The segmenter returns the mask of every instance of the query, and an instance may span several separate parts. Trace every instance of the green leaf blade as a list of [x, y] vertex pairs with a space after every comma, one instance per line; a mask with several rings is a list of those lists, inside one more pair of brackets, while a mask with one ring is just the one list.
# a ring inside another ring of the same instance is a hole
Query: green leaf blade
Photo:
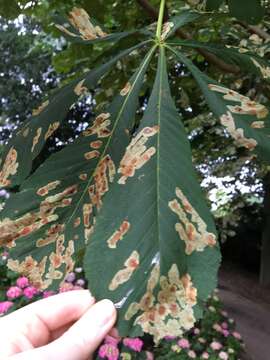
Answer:
[[[219, 252], [216, 244], [214, 223], [205, 204], [191, 161], [190, 149], [183, 126], [170, 94], [163, 50], [161, 50], [157, 74], [151, 97], [137, 133], [129, 145], [118, 167], [118, 181], [113, 184], [99, 215], [85, 255], [84, 266], [92, 293], [99, 299], [106, 297], [112, 299], [119, 309], [118, 318], [118, 326], [121, 336], [135, 336], [143, 332], [150, 333], [158, 341], [166, 335], [180, 335], [194, 324], [195, 318], [201, 311], [201, 305], [203, 301], [216, 284], [215, 278], [219, 262]], [[172, 286], [181, 288], [182, 297], [173, 297], [173, 301], [166, 299], [164, 303], [160, 300], [163, 295], [164, 287], [167, 280]], [[195, 247], [190, 244], [186, 232], [189, 225], [196, 234]], [[213, 243], [209, 246], [201, 240], [206, 236], [212, 236]], [[138, 164], [132, 168], [132, 164], [136, 161], [136, 153]], [[175, 229], [182, 229], [182, 237]], [[179, 209], [181, 220], [177, 214], [177, 205]], [[184, 206], [189, 204], [188, 210], [184, 211]], [[159, 309], [167, 314], [158, 314]]]

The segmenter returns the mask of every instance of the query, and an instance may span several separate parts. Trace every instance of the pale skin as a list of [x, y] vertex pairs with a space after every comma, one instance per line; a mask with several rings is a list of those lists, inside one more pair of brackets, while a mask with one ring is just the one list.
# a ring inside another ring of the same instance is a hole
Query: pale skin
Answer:
[[107, 334], [112, 328], [116, 320], [116, 311], [112, 302], [108, 300], [103, 300], [96, 303], [94, 298], [90, 294], [88, 290], [74, 290], [49, 297], [35, 302], [1, 318], [0, 319], [0, 360], [69, 360], [87, 360], [92, 358], [94, 352]]

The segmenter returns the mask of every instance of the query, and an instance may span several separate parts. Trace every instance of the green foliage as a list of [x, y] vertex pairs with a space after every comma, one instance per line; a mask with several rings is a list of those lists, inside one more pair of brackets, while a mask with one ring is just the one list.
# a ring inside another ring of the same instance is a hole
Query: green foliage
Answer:
[[[255, 24], [259, 23], [262, 19], [264, 14], [264, 9], [262, 5], [262, 0], [228, 0], [228, 4], [230, 15], [242, 21], [246, 21], [246, 22], [251, 24]], [[206, 10], [218, 10], [220, 6], [224, 3], [224, 0], [206, 0]]]
[[[157, 342], [165, 336], [173, 334], [181, 336], [183, 331], [190, 329], [202, 313], [204, 300], [214, 288], [220, 258], [215, 227], [201, 191], [196, 173], [193, 168], [190, 147], [181, 117], [172, 97], [167, 72], [168, 65], [182, 66], [194, 76], [195, 91], [201, 90], [204, 98], [211, 110], [238, 145], [268, 160], [269, 112], [265, 106], [224, 86], [203, 73], [189, 58], [189, 48], [204, 47], [215, 54], [226, 55], [231, 62], [266, 79], [270, 78], [268, 64], [255, 55], [224, 47], [194, 42], [181, 42], [181, 53], [179, 49], [180, 43], [173, 39], [176, 29], [204, 19], [192, 11], [188, 11], [168, 21], [161, 30], [162, 21], [158, 23], [157, 36], [144, 27], [131, 34], [140, 34], [133, 46], [123, 49], [125, 37], [129, 37], [130, 33], [124, 32], [108, 35], [89, 19], [84, 11], [75, 8], [71, 14], [74, 29], [62, 28], [69, 40], [91, 49], [99, 43], [113, 43], [104, 50], [104, 57], [93, 69], [82, 74], [57, 91], [34, 113], [32, 118], [20, 129], [8, 145], [3, 155], [0, 174], [0, 184], [15, 191], [9, 199], [0, 215], [1, 244], [10, 248], [11, 258], [8, 263], [10, 268], [28, 276], [33, 283], [41, 288], [56, 288], [74, 267], [76, 258], [84, 254], [84, 266], [92, 293], [99, 299], [105, 297], [111, 298], [119, 309], [118, 326], [121, 336], [150, 333]], [[113, 94], [111, 102], [100, 103], [97, 115], [79, 137], [60, 151], [52, 155], [35, 170], [34, 161], [74, 104], [99, 85], [101, 89], [110, 79], [110, 74], [124, 57], [131, 59], [135, 52], [137, 68], [128, 81], [124, 72], [125, 83], [117, 83], [118, 91]], [[143, 116], [137, 114], [139, 100], [142, 93], [146, 96], [146, 90], [151, 91]], [[153, 72], [155, 80], [152, 87]]]

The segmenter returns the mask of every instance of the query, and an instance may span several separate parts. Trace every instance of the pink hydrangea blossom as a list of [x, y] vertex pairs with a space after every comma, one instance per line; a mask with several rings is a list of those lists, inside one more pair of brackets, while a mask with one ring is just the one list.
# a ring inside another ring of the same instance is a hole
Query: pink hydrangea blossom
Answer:
[[120, 341], [120, 339], [114, 337], [109, 335], [107, 335], [104, 340], [105, 344], [110, 344], [116, 346], [117, 346], [117, 345]]
[[23, 289], [24, 288], [28, 286], [29, 285], [29, 281], [27, 277], [23, 276], [21, 277], [19, 277], [16, 282], [17, 286]]
[[44, 297], [42, 298], [47, 298], [55, 294], [55, 292], [50, 290], [45, 290], [47, 291], [44, 291], [42, 295]]
[[143, 341], [141, 339], [137, 338], [126, 338], [123, 340], [123, 344], [133, 350], [137, 352], [140, 352], [143, 346]]
[[73, 272], [71, 272], [65, 277], [65, 281], [69, 283], [73, 283], [75, 281], [76, 277], [75, 273]]
[[183, 338], [178, 341], [178, 345], [183, 349], [187, 349], [190, 348], [190, 344], [188, 340]]
[[222, 312], [221, 310], [221, 314], [225, 317], [228, 317], [228, 313], [227, 312], [223, 310]]
[[5, 302], [0, 302], [0, 314], [2, 314], [6, 313], [13, 304], [13, 302], [9, 301], [3, 301]]
[[193, 350], [189, 350], [188, 352], [188, 356], [193, 359], [196, 359], [196, 354]]
[[79, 279], [76, 281], [76, 285], [83, 287], [85, 286], [85, 280], [83, 279]]
[[228, 330], [224, 329], [223, 328], [222, 333], [224, 337], [228, 337], [230, 333]]
[[98, 354], [101, 358], [111, 360], [118, 360], [119, 358], [119, 351], [117, 347], [111, 344], [103, 344], [99, 349]]
[[222, 344], [216, 341], [213, 341], [210, 345], [210, 347], [214, 350], [220, 350], [222, 348]]
[[200, 333], [200, 329], [199, 328], [195, 328], [194, 327], [193, 332], [195, 335], [199, 335]]
[[225, 352], [223, 351], [219, 353], [219, 358], [223, 360], [228, 360], [229, 359], [229, 355]]
[[7, 290], [6, 294], [8, 298], [13, 299], [20, 297], [22, 294], [22, 289], [17, 286], [12, 286]]
[[26, 298], [31, 299], [36, 295], [38, 294], [38, 292], [37, 288], [36, 288], [33, 286], [29, 286], [23, 289], [23, 293]]
[[203, 352], [202, 357], [202, 359], [209, 359], [209, 354], [207, 352]]
[[240, 340], [242, 339], [241, 334], [235, 331], [231, 334], [237, 339]]

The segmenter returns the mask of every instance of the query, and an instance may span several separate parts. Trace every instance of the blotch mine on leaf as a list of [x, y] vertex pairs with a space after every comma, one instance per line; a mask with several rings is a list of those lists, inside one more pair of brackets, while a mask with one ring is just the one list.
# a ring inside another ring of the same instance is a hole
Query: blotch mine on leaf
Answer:
[[251, 56], [251, 59], [255, 66], [260, 69], [262, 75], [264, 79], [269, 79], [270, 77], [270, 67], [266, 66], [263, 66], [253, 58]]
[[127, 82], [124, 87], [120, 92], [121, 97], [122, 96], [125, 96], [130, 92], [131, 88], [131, 83]]
[[28, 127], [24, 130], [23, 131], [22, 133], [23, 137], [27, 137], [29, 133], [29, 128]]
[[86, 129], [83, 133], [84, 136], [88, 136], [96, 134], [98, 136], [96, 137], [103, 138], [108, 137], [111, 133], [111, 132], [108, 128], [108, 127], [111, 123], [111, 120], [110, 122], [109, 118], [111, 114], [109, 113], [101, 113], [101, 114], [97, 116], [93, 123], [93, 125]]
[[94, 149], [98, 149], [102, 146], [103, 142], [99, 140], [95, 140], [97, 141], [93, 141], [90, 143], [90, 147]]
[[45, 289], [47, 286], [48, 282], [44, 282], [42, 278], [45, 272], [47, 259], [47, 256], [43, 257], [41, 261], [39, 262], [35, 260], [32, 256], [27, 256], [24, 261], [20, 262], [18, 260], [8, 259], [7, 265], [9, 269], [22, 275], [26, 276], [34, 286], [40, 289]]
[[251, 100], [251, 99], [238, 93], [237, 92], [227, 88], [218, 85], [212, 84], [208, 84], [209, 90], [225, 94], [223, 97], [226, 100], [237, 102], [240, 102], [240, 105], [233, 106], [231, 105], [227, 105], [227, 108], [231, 111], [229, 112], [235, 113], [241, 115], [252, 115], [257, 116], [258, 120], [259, 119], [265, 118], [268, 114], [269, 112], [267, 108], [263, 105]]
[[11, 175], [15, 175], [17, 171], [18, 167], [17, 156], [17, 152], [14, 147], [11, 147], [3, 163], [2, 170], [1, 168], [0, 175], [0, 187], [5, 187], [11, 185], [11, 181], [12, 180], [8, 179]]
[[212, 247], [216, 245], [216, 238], [215, 234], [207, 232], [207, 224], [203, 221], [197, 212], [192, 206], [181, 190], [178, 188], [176, 188], [176, 195], [178, 199], [173, 199], [171, 202], [170, 200], [168, 205], [171, 210], [179, 217], [180, 222], [175, 224], [175, 229], [179, 235], [180, 239], [185, 242], [185, 251], [187, 255], [191, 254], [195, 251], [203, 251], [207, 245], [208, 246]]
[[236, 128], [236, 125], [233, 116], [228, 110], [227, 114], [222, 115], [220, 118], [221, 124], [226, 127], [226, 128], [229, 133], [236, 141], [239, 146], [243, 146], [249, 150], [254, 150], [254, 149], [257, 145], [257, 141], [254, 139], [245, 137], [243, 129], [239, 128]]
[[93, 205], [90, 203], [86, 204], [84, 204], [83, 207], [83, 216], [84, 226], [87, 228], [91, 227], [90, 226], [90, 217], [93, 211]]
[[130, 223], [127, 221], [123, 221], [120, 226], [118, 230], [115, 231], [112, 235], [107, 241], [109, 249], [110, 248], [116, 248], [117, 246], [118, 241], [122, 240], [124, 236], [128, 231], [130, 228]]
[[113, 291], [117, 289], [120, 285], [128, 281], [131, 277], [133, 273], [137, 268], [139, 265], [140, 257], [138, 252], [137, 251], [133, 251], [132, 253], [125, 262], [124, 264], [125, 268], [118, 271], [115, 275], [111, 281], [109, 285], [109, 290]]
[[33, 152], [39, 140], [40, 136], [42, 132], [42, 128], [40, 127], [39, 127], [36, 132], [36, 135], [34, 136], [32, 145], [31, 152]]
[[83, 80], [82, 80], [76, 85], [74, 89], [74, 93], [78, 96], [80, 96], [88, 93], [89, 92], [87, 87], [83, 85], [85, 80], [84, 78]]
[[60, 122], [55, 122], [51, 124], [50, 124], [48, 129], [46, 133], [45, 134], [44, 139], [46, 140], [57, 130], [60, 125]]
[[250, 126], [252, 127], [250, 128], [261, 129], [265, 127], [265, 125], [264, 121], [256, 121], [252, 122]]
[[37, 190], [37, 195], [42, 196], [48, 195], [49, 191], [54, 190], [59, 184], [60, 186], [61, 181], [57, 180], [52, 182], [51, 182], [46, 185], [42, 187]]
[[147, 163], [156, 152], [155, 147], [151, 147], [147, 149], [146, 145], [145, 145], [149, 138], [155, 135], [159, 130], [158, 125], [153, 127], [146, 127], [141, 130], [131, 141], [126, 150], [125, 154], [121, 160], [118, 172], [122, 175], [118, 181], [119, 184], [125, 184], [128, 177], [133, 177], [136, 170], [140, 168]]
[[111, 158], [110, 155], [106, 155], [99, 163], [96, 170], [94, 174], [94, 184], [90, 185], [88, 189], [89, 196], [91, 201], [93, 205], [97, 207], [97, 211], [101, 208], [103, 195], [109, 190], [109, 182], [113, 183], [114, 177], [116, 172], [114, 163]]
[[163, 25], [161, 37], [161, 39], [163, 42], [166, 38], [168, 34], [174, 26], [174, 23], [172, 22], [165, 22]]
[[43, 239], [38, 239], [36, 242], [36, 246], [38, 247], [42, 247], [47, 245], [56, 241], [57, 239], [65, 229], [65, 225], [61, 224], [53, 224], [55, 225], [51, 225], [49, 229], [46, 232], [46, 237]]
[[67, 196], [73, 196], [77, 191], [77, 185], [73, 185], [68, 187], [63, 191], [52, 196], [48, 196], [40, 203], [40, 207], [36, 211], [30, 212], [20, 217], [13, 220], [7, 218], [0, 222], [0, 234], [1, 232], [0, 244], [1, 246], [14, 247], [15, 245], [15, 241], [22, 237], [27, 236], [34, 232], [38, 230], [45, 225], [52, 222], [56, 221], [58, 219], [58, 215], [54, 212], [59, 208], [63, 208], [70, 205], [72, 201], [72, 198]]
[[79, 217], [77, 217], [74, 221], [73, 225], [75, 229], [76, 228], [81, 224], [81, 218]]
[[[160, 267], [157, 263], [153, 268], [149, 277], [147, 284], [146, 292], [138, 303], [131, 303], [125, 315], [125, 319], [129, 320], [137, 314], [133, 325], [139, 325], [145, 333], [151, 334], [154, 338], [155, 343], [157, 343], [166, 336], [173, 334], [178, 337], [182, 336], [184, 331], [191, 329], [194, 326], [195, 320], [193, 308], [197, 302], [197, 289], [194, 287], [189, 274], [180, 277], [177, 265], [173, 264], [168, 272], [168, 276], [160, 275]], [[159, 292], [155, 291], [157, 287], [159, 288]]]
[[100, 156], [100, 152], [96, 150], [94, 150], [89, 152], [88, 152], [84, 154], [84, 156], [86, 160], [90, 160], [96, 158], [98, 158]]
[[87, 174], [85, 173], [83, 173], [79, 175], [79, 179], [83, 181], [87, 180]]
[[81, 35], [81, 38], [85, 40], [91, 40], [104, 37], [108, 35], [107, 34], [101, 30], [102, 29], [98, 26], [94, 26], [90, 20], [90, 16], [88, 14], [84, 9], [80, 8], [74, 7], [70, 13], [69, 14], [69, 20], [72, 25], [76, 28]]
[[41, 104], [37, 109], [33, 109], [32, 114], [34, 116], [36, 116], [40, 114], [49, 104], [49, 100], [47, 100]]

